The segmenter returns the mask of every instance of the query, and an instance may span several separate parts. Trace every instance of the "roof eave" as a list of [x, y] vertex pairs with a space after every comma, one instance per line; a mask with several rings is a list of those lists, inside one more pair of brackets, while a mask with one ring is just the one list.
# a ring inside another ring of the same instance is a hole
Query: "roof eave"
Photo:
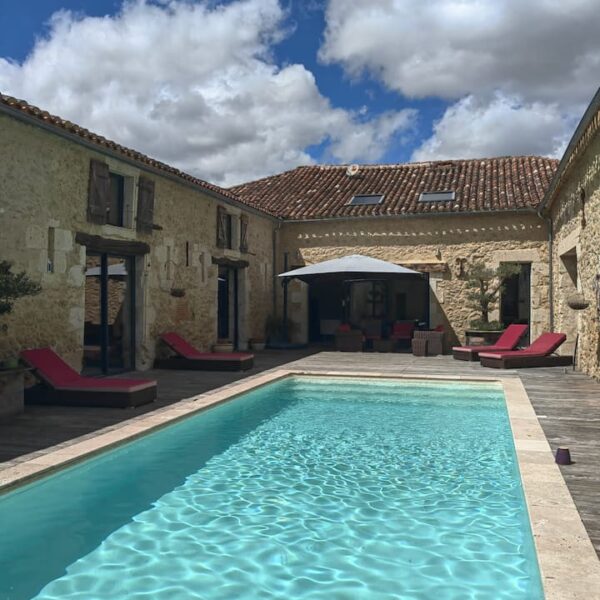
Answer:
[[559, 163], [559, 165], [552, 179], [549, 187], [537, 210], [541, 216], [550, 209], [555, 198], [557, 190], [562, 180], [564, 174], [567, 168], [571, 164], [570, 160], [579, 142], [588, 128], [592, 120], [600, 109], [600, 89], [599, 87], [580, 121]]
[[492, 210], [466, 211], [445, 212], [447, 211], [435, 212], [413, 213], [401, 213], [370, 215], [344, 215], [328, 217], [317, 217], [296, 219], [285, 217], [281, 217], [285, 223], [296, 224], [316, 222], [322, 222], [361, 219], [379, 219], [400, 218], [445, 217], [484, 216], [489, 216], [499, 214], [512, 214], [510, 213], [537, 215], [539, 211], [534, 207], [526, 207], [522, 208], [516, 208]]
[[279, 221], [280, 219], [268, 212], [254, 207], [241, 201], [219, 193], [215, 190], [187, 180], [172, 173], [126, 155], [121, 152], [99, 144], [70, 132], [52, 123], [46, 122], [17, 108], [0, 103], [0, 112], [8, 115], [22, 122], [38, 127], [93, 151], [116, 159], [144, 171], [170, 180], [200, 192], [218, 201], [255, 214], [273, 221]]

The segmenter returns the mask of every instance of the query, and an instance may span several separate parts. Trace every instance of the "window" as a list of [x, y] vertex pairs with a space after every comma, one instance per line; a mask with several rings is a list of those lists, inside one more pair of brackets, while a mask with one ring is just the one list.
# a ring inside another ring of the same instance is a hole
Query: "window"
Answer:
[[152, 233], [154, 226], [153, 220], [154, 214], [154, 181], [142, 175], [138, 179], [137, 210], [134, 217], [135, 178], [131, 175], [124, 175], [112, 171], [107, 163], [96, 159], [90, 159], [87, 217], [88, 221], [101, 225], [109, 224], [114, 226], [128, 228], [135, 226], [138, 231], [144, 233]]
[[234, 233], [233, 216], [227, 212], [224, 207], [218, 207], [217, 212], [217, 247], [227, 249], [233, 249], [233, 235]]
[[419, 202], [438, 202], [451, 201], [455, 200], [455, 191], [434, 191], [432, 192], [422, 192], [419, 198]]
[[121, 175], [112, 172], [109, 174], [110, 178], [110, 191], [107, 208], [107, 223], [116, 226], [122, 227], [124, 223], [124, 207], [125, 185], [125, 178]]
[[384, 195], [374, 194], [369, 194], [365, 195], [357, 195], [353, 196], [348, 205], [354, 206], [367, 205], [376, 205], [381, 204], [384, 198]]
[[228, 250], [233, 248], [233, 219], [232, 215], [228, 213], [226, 216], [226, 225], [225, 234], [226, 238], [225, 241], [225, 246]]

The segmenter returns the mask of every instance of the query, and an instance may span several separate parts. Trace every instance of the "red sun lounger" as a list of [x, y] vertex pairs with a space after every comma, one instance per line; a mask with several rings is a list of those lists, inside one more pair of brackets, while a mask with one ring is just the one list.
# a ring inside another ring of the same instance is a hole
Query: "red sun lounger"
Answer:
[[561, 333], [544, 333], [537, 338], [529, 347], [523, 350], [489, 353], [491, 352], [481, 352], [479, 356], [482, 366], [497, 368], [516, 368], [539, 367], [562, 366], [572, 365], [573, 356], [558, 356], [553, 354], [566, 339], [566, 335]]
[[252, 368], [254, 360], [254, 355], [250, 353], [217, 353], [201, 352], [175, 332], [168, 332], [160, 336], [164, 343], [174, 352], [176, 356], [155, 360], [155, 367], [165, 369], [203, 370], [224, 371], [238, 371]]
[[454, 359], [468, 361], [477, 361], [481, 352], [488, 352], [493, 353], [497, 352], [510, 351], [514, 350], [517, 346], [520, 339], [526, 333], [528, 326], [520, 324], [510, 324], [498, 339], [495, 344], [486, 346], [468, 346], [452, 347]]
[[34, 399], [36, 403], [78, 406], [118, 407], [134, 407], [154, 401], [157, 395], [157, 384], [155, 380], [142, 379], [100, 378], [82, 376], [73, 369], [59, 356], [50, 348], [27, 349], [20, 353], [21, 358], [34, 369], [35, 373], [44, 385], [44, 392]]

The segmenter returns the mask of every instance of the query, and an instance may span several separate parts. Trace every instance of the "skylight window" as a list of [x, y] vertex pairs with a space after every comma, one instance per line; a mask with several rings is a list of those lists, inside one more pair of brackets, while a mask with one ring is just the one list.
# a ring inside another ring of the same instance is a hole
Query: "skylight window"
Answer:
[[419, 202], [440, 202], [451, 201], [455, 200], [455, 191], [435, 191], [433, 192], [422, 192], [419, 198]]
[[365, 205], [376, 205], [381, 204], [384, 198], [384, 195], [371, 194], [369, 195], [354, 195], [348, 205], [354, 206]]

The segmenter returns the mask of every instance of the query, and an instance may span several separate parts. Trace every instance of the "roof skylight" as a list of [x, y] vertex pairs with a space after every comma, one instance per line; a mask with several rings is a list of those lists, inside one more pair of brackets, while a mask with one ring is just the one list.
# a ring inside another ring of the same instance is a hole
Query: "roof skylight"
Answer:
[[370, 194], [366, 195], [354, 195], [348, 204], [352, 206], [365, 205], [376, 205], [381, 204], [384, 198], [384, 195], [374, 194]]
[[419, 202], [436, 202], [453, 201], [455, 198], [455, 191], [432, 191], [430, 192], [422, 192], [419, 197]]

